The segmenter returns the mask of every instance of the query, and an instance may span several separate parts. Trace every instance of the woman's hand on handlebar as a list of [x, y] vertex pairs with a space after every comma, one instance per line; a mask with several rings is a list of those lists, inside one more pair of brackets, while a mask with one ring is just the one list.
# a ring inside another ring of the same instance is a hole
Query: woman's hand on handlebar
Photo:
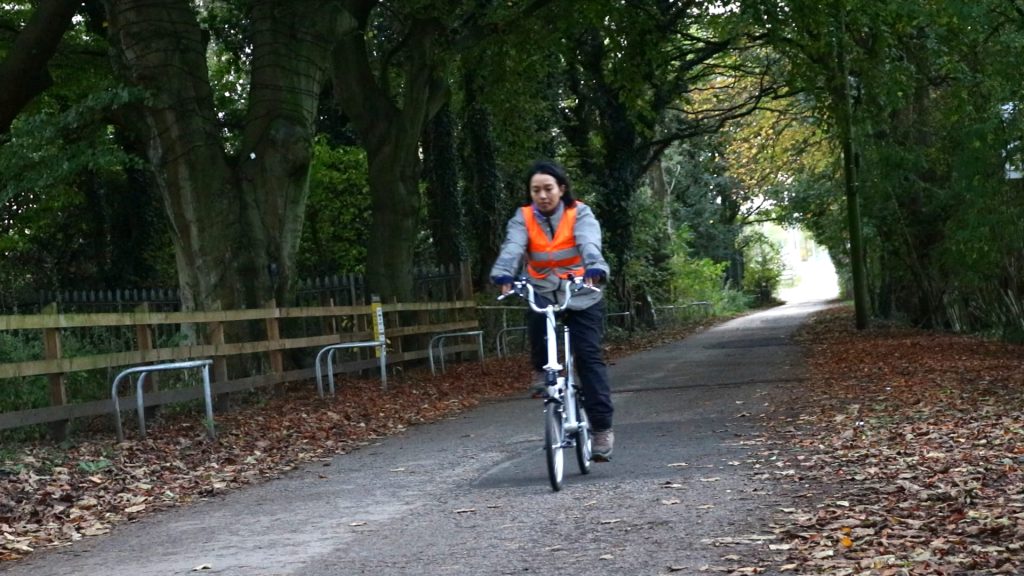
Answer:
[[512, 286], [514, 279], [512, 276], [503, 275], [501, 276], [493, 276], [491, 279], [494, 284], [500, 288], [502, 297], [512, 291]]
[[604, 282], [606, 276], [604, 271], [597, 269], [587, 269], [583, 276], [583, 283], [589, 288], [598, 290], [597, 285]]
[[510, 276], [497, 276], [492, 278], [492, 282], [501, 289], [501, 293], [498, 297], [498, 301], [512, 295], [517, 295], [526, 298], [528, 289], [532, 293], [524, 276], [517, 279]]

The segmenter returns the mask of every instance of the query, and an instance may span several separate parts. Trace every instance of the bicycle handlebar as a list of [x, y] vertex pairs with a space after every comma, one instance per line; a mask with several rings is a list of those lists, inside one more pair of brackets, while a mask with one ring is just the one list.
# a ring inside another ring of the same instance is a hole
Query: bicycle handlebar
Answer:
[[565, 283], [565, 302], [560, 306], [553, 303], [543, 308], [536, 305], [534, 296], [535, 292], [533, 286], [523, 277], [513, 282], [513, 287], [512, 291], [498, 296], [497, 300], [500, 301], [511, 295], [516, 295], [526, 300], [532, 310], [541, 314], [546, 313], [549, 308], [554, 313], [561, 312], [567, 308], [574, 294], [584, 289], [597, 292], [601, 292], [601, 290], [595, 286], [584, 284], [582, 277], [574, 277], [570, 276]]

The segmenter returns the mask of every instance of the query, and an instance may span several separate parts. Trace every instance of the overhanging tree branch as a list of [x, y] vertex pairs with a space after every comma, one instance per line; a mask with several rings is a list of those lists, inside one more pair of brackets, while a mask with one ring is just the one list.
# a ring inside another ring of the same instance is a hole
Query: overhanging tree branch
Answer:
[[7, 56], [0, 64], [0, 85], [5, 86], [0, 92], [0, 134], [7, 134], [13, 121], [26, 105], [53, 84], [47, 67], [66, 31], [71, 27], [72, 17], [80, 3], [72, 0], [53, 0], [40, 3], [16, 39]]

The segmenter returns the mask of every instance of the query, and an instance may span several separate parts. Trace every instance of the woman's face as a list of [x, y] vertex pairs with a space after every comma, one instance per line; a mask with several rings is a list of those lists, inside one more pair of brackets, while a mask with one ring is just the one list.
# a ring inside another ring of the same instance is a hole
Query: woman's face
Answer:
[[533, 202], [543, 214], [549, 215], [555, 212], [564, 192], [564, 187], [560, 186], [554, 177], [547, 174], [539, 173], [532, 176], [530, 182], [530, 193]]

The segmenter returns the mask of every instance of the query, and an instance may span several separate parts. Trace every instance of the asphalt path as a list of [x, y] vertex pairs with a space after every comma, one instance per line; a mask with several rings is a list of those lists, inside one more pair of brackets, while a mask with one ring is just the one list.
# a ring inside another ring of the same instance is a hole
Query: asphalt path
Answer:
[[551, 575], [573, 573], [593, 575], [702, 574], [746, 567], [771, 556], [771, 512], [789, 504], [771, 481], [770, 463], [756, 456], [761, 448], [763, 415], [787, 403], [804, 378], [800, 348], [790, 339], [796, 327], [825, 303], [804, 303], [780, 307], [732, 320], [677, 342], [620, 359], [611, 368], [616, 414], [616, 446], [612, 463], [594, 464], [591, 475], [579, 475], [572, 452], [567, 453], [564, 489], [556, 493], [549, 488], [542, 445], [542, 402], [525, 398], [492, 402], [442, 422], [416, 427], [357, 451], [303, 467], [279, 479], [118, 526], [111, 534], [85, 540], [0, 567], [8, 576], [158, 576], [200, 574], [243, 576], [305, 575]]

